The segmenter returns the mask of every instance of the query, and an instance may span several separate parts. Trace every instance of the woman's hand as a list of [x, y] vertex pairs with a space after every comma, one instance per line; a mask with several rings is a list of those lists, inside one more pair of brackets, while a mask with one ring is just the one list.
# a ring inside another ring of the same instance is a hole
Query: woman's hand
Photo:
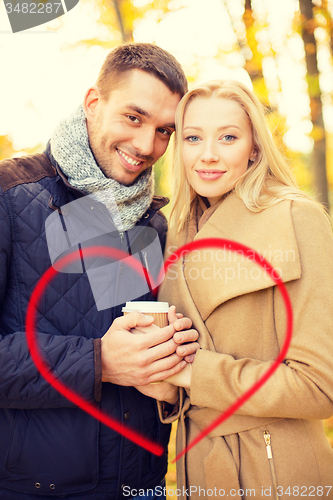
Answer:
[[167, 382], [176, 386], [180, 387], [184, 387], [185, 389], [189, 389], [191, 384], [192, 367], [192, 363], [188, 363], [182, 371], [168, 378], [165, 382]]
[[159, 401], [164, 401], [172, 405], [176, 404], [179, 398], [179, 392], [178, 387], [167, 382], [163, 381], [164, 382], [154, 383], [142, 386], [134, 386], [138, 391], [145, 395], [153, 398]]
[[[181, 332], [176, 332], [173, 338], [174, 342], [180, 346], [176, 348], [176, 353], [180, 356], [182, 356], [184, 360], [188, 363], [193, 363], [195, 356], [196, 351], [200, 348], [199, 344], [196, 341], [198, 337], [198, 332], [195, 330], [192, 331], [196, 333], [195, 334], [192, 339], [192, 342], [183, 344], [184, 340]], [[183, 313], [176, 313], [176, 306], [173, 305], [169, 307], [168, 316], [169, 324], [173, 324], [179, 319], [183, 318]]]
[[173, 305], [169, 307], [168, 315], [168, 319], [169, 323], [170, 324], [174, 323], [177, 319], [179, 319], [183, 317], [183, 314], [181, 313], [176, 313], [176, 306]]

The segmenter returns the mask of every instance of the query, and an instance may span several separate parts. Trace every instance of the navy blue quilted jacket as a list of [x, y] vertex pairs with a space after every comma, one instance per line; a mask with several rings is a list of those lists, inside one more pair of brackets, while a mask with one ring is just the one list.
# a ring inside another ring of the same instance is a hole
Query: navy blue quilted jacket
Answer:
[[[49, 385], [38, 372], [28, 352], [25, 334], [25, 317], [30, 296], [39, 278], [51, 265], [45, 235], [45, 219], [56, 209], [84, 194], [71, 187], [52, 165], [45, 154], [0, 162], [0, 499], [19, 499], [60, 497], [87, 500], [121, 499], [124, 485], [134, 488], [150, 488], [158, 485], [166, 473], [167, 463], [166, 453], [159, 458], [129, 441], [76, 407]], [[115, 318], [121, 314], [121, 307], [97, 311], [87, 275], [59, 273], [47, 290], [40, 303], [37, 325], [39, 345], [46, 360], [63, 382], [90, 402], [100, 406], [103, 411], [167, 449], [170, 427], [159, 422], [156, 403], [134, 389], [100, 382], [100, 340]], [[166, 203], [164, 198], [154, 198], [153, 203], [138, 224], [153, 226], [158, 232], [163, 246], [165, 242], [166, 220], [158, 210]], [[152, 300], [148, 294], [140, 300]]]

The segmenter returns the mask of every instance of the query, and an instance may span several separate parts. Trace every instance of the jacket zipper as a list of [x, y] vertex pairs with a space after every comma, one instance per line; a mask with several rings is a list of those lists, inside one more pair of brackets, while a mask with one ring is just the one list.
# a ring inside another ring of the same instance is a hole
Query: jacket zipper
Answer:
[[[146, 280], [150, 293], [153, 293], [153, 289], [151, 285], [149, 275], [149, 271], [147, 257], [147, 252], [146, 252], [142, 250], [139, 254], [144, 273]], [[124, 235], [125, 234], [127, 239], [128, 251], [129, 255], [132, 255], [131, 252], [127, 231], [122, 231], [118, 230], [120, 237], [121, 241], [121, 245], [123, 243]], [[97, 207], [110, 222], [114, 225], [114, 223], [112, 219], [99, 207]], [[94, 209], [93, 205], [90, 209]]]
[[272, 497], [274, 500], [278, 500], [279, 498], [277, 491], [277, 479], [274, 462], [272, 453], [271, 442], [271, 435], [269, 431], [264, 431], [263, 434], [266, 446], [266, 450], [269, 463], [271, 476], [273, 487], [273, 493]]
[[[97, 207], [110, 222], [116, 227], [112, 219], [99, 207]], [[122, 243], [123, 243], [124, 231], [122, 231], [118, 230], [120, 236], [121, 242]], [[92, 209], [95, 207], [91, 207]]]

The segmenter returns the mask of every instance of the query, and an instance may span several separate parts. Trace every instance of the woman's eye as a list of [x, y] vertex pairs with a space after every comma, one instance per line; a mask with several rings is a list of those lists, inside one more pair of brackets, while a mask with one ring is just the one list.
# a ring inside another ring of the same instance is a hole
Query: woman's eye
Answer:
[[222, 140], [223, 140], [227, 142], [231, 142], [236, 139], [236, 137], [232, 135], [229, 134], [224, 136], [223, 135]]
[[197, 142], [199, 141], [199, 137], [195, 136], [189, 136], [185, 137], [185, 140], [191, 143]]

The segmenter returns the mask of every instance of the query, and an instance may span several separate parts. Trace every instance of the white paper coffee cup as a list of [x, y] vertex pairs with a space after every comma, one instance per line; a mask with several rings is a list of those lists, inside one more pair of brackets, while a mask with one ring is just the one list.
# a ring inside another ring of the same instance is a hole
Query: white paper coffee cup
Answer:
[[163, 302], [141, 301], [134, 301], [130, 302], [126, 302], [126, 305], [121, 309], [124, 315], [134, 311], [138, 311], [144, 314], [154, 317], [154, 324], [162, 328], [169, 325], [168, 318], [168, 314], [169, 306], [168, 302]]

